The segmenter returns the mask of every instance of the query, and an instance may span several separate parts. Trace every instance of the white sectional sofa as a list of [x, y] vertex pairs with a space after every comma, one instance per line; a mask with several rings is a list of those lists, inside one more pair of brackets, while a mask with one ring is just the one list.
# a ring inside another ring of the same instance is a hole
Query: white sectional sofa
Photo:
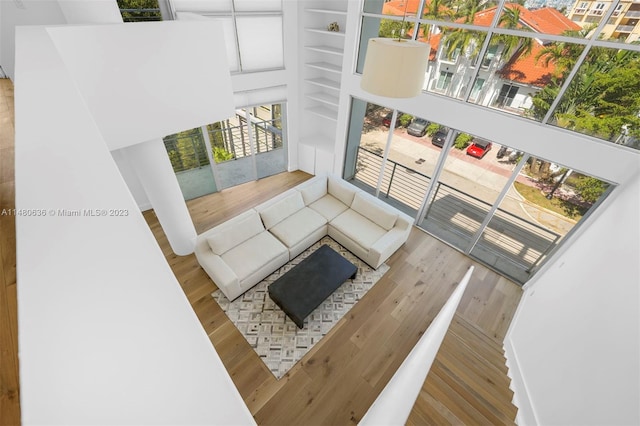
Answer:
[[197, 238], [195, 253], [199, 263], [229, 300], [233, 300], [305, 250], [327, 234], [373, 268], [377, 268], [393, 254], [408, 238], [412, 224], [412, 218], [344, 180], [332, 175], [319, 175], [201, 234]]

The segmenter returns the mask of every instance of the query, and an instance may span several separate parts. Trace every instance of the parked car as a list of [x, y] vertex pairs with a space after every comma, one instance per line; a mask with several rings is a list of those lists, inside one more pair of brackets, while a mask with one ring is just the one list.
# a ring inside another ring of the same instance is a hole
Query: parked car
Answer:
[[444, 144], [449, 131], [449, 127], [441, 127], [432, 137], [432, 144], [438, 147], [442, 148]]
[[407, 128], [407, 133], [413, 136], [420, 137], [424, 136], [426, 132], [427, 127], [430, 123], [428, 121], [421, 118], [414, 118], [410, 125]]
[[492, 147], [492, 143], [488, 141], [475, 138], [472, 142], [468, 147], [466, 151], [467, 155], [470, 155], [477, 158], [483, 158], [486, 154]]
[[[386, 127], [390, 127], [393, 112], [388, 112], [384, 117], [382, 121], [384, 126]], [[402, 114], [402, 113], [398, 111], [396, 121], [396, 123], [394, 127], [396, 128], [400, 126], [400, 118]]]

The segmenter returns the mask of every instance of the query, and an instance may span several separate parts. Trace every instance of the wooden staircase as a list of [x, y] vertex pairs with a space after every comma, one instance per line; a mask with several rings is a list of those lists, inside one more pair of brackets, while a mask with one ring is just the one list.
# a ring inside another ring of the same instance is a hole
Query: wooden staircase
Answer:
[[511, 381], [507, 375], [506, 361], [501, 344], [492, 339], [477, 327], [456, 314], [447, 333], [411, 413], [406, 425], [509, 425], [514, 424], [517, 410], [512, 401], [513, 394], [509, 387]]

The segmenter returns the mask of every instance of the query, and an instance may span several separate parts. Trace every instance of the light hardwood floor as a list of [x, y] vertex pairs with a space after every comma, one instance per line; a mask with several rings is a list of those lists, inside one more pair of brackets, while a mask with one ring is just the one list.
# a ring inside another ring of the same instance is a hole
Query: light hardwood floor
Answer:
[[[15, 217], [10, 214], [1, 214], [0, 219], [0, 254], [1, 258], [0, 267], [0, 425], [11, 425], [20, 424], [19, 374], [18, 367], [17, 318], [16, 285], [16, 246]], [[15, 209], [14, 159], [14, 140], [15, 130], [13, 85], [9, 79], [0, 79], [0, 213], [4, 209]]]
[[[281, 380], [276, 380], [210, 295], [217, 288], [198, 264], [194, 255], [180, 257], [173, 255], [154, 213], [150, 211], [144, 214], [160, 245], [204, 328], [257, 422], [266, 425], [340, 425], [357, 423], [436, 315], [470, 265], [475, 265], [475, 270], [457, 313], [459, 317], [471, 324], [500, 347], [521, 295], [520, 287], [414, 227], [407, 243], [389, 259], [390, 270], [327, 336], [322, 340]], [[196, 228], [199, 233], [309, 178], [307, 174], [299, 171], [277, 175], [187, 202]], [[454, 424], [462, 419], [474, 419], [478, 422], [490, 422], [498, 417], [483, 416], [471, 417], [463, 412], [447, 414]], [[412, 420], [427, 418], [413, 415]], [[433, 398], [424, 392], [423, 398]]]
[[[297, 425], [337, 425], [357, 423], [434, 317], [470, 264], [477, 267], [457, 314], [500, 346], [521, 295], [520, 287], [415, 228], [408, 241], [388, 262], [391, 269], [325, 338], [280, 381], [275, 379], [210, 296], [216, 287], [197, 263], [194, 256], [174, 256], [152, 210], [144, 214], [185, 293], [258, 424]], [[13, 216], [0, 216], [0, 252], [1, 256], [0, 285], [0, 425], [20, 424], [18, 365], [15, 236], [15, 221]], [[293, 186], [309, 177], [301, 171], [279, 175], [188, 202], [197, 231], [201, 232]], [[0, 208], [15, 208], [14, 176], [14, 139], [13, 86], [9, 80], [0, 78]], [[462, 419], [475, 419], [475, 424], [492, 417], [471, 417], [464, 412], [456, 414], [445, 410], [440, 402], [434, 400], [433, 393], [445, 392], [428, 385], [428, 379], [410, 420], [410, 424], [423, 424], [444, 419], [450, 423], [463, 423]], [[438, 406], [437, 416], [428, 406]]]

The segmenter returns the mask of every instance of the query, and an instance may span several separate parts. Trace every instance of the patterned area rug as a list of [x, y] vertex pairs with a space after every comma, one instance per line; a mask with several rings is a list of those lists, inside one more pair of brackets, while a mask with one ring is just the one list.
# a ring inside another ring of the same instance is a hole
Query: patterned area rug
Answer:
[[[229, 318], [236, 326], [278, 380], [303, 357], [374, 285], [389, 269], [388, 265], [382, 264], [376, 271], [329, 237], [325, 237], [231, 303], [219, 289], [211, 294]], [[293, 322], [269, 297], [267, 286], [316, 250], [323, 244], [327, 244], [337, 252], [359, 268], [355, 279], [347, 281], [339, 288], [306, 318], [304, 329], [299, 329]]]

